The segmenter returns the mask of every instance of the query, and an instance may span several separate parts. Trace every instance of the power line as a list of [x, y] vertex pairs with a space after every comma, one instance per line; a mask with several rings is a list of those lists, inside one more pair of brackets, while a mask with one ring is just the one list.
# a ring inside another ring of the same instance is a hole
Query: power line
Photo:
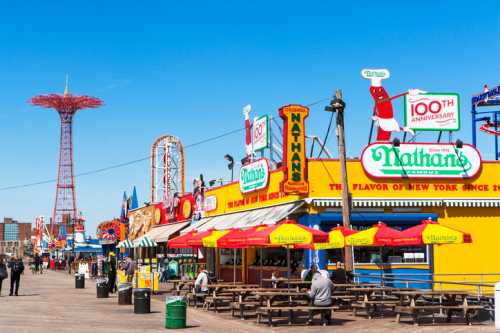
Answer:
[[[142, 162], [151, 159], [153, 155], [149, 155], [144, 157], [137, 159], [109, 166], [80, 173], [74, 175], [75, 178], [91, 175], [127, 166]], [[242, 127], [237, 129], [232, 130], [219, 135], [195, 142], [191, 144], [186, 145], [185, 148], [186, 149], [198, 146], [209, 142], [214, 141], [227, 136], [241, 132], [246, 128]], [[5, 191], [36, 186], [41, 185], [57, 182], [57, 179], [50, 179], [41, 181], [30, 183], [0, 187], [0, 191]], [[329, 100], [331, 98], [323, 98], [306, 105], [307, 107], [313, 106], [325, 101]]]
[[[149, 160], [152, 158], [152, 154], [144, 157], [137, 159], [109, 166], [80, 173], [74, 175], [75, 178], [104, 172], [106, 171], [123, 167]], [[227, 132], [219, 135], [186, 145], [185, 148], [186, 149], [201, 145], [245, 130], [245, 127], [232, 130]], [[31, 187], [45, 184], [54, 183], [58, 180], [56, 179], [51, 179], [47, 180], [41, 181], [31, 183], [1, 187], [0, 191], [4, 191], [23, 188]]]

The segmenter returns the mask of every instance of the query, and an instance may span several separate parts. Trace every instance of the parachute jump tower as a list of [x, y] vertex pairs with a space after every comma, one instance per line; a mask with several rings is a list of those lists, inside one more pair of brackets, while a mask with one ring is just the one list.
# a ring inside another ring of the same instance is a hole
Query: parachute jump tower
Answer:
[[55, 109], [58, 113], [60, 117], [60, 136], [58, 174], [56, 190], [56, 195], [51, 224], [50, 229], [51, 236], [54, 237], [55, 225], [58, 224], [75, 222], [78, 218], [77, 213], [77, 207], [74, 180], [74, 170], [72, 140], [72, 125], [74, 115], [80, 110], [88, 108], [96, 108], [102, 106], [103, 102], [98, 98], [87, 96], [78, 96], [70, 94], [68, 90], [68, 83], [66, 79], [66, 87], [63, 95], [55, 94], [41, 95], [33, 97], [30, 101], [32, 105], [47, 108]]

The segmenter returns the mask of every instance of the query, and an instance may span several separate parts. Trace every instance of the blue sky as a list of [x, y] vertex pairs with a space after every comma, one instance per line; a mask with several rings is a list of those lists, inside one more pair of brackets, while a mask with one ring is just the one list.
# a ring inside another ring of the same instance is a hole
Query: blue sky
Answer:
[[[383, 83], [393, 96], [412, 87], [430, 91], [459, 92], [462, 98], [462, 131], [454, 136], [470, 142], [470, 96], [485, 84], [499, 84], [500, 66], [499, 62], [500, 4], [497, 0], [475, 1], [423, 1], [413, 2], [391, 1], [193, 1], [187, 2], [149, 1], [147, 7], [143, 1], [0, 1], [0, 41], [2, 48], [0, 55], [0, 188], [55, 178], [57, 170], [59, 123], [55, 112], [30, 106], [26, 100], [37, 94], [63, 91], [65, 74], [69, 73], [72, 93], [99, 96], [106, 104], [98, 110], [85, 110], [76, 116], [74, 129], [75, 173], [83, 172], [147, 156], [154, 138], [165, 133], [179, 136], [186, 145], [242, 126], [241, 107], [247, 103], [252, 103], [254, 115], [275, 114], [279, 106], [291, 103], [307, 104], [329, 96], [335, 88], [342, 88], [347, 103], [346, 128], [348, 156], [358, 156], [367, 141], [372, 104], [368, 89], [370, 83], [360, 77], [360, 69], [367, 67], [383, 67], [391, 69], [391, 78]], [[97, 222], [118, 216], [122, 192], [137, 184], [140, 202], [148, 200], [149, 165], [147, 161], [130, 166], [76, 179], [78, 206], [87, 217], [89, 232], [94, 233]], [[224, 154], [244, 155], [244, 137], [239, 133], [215, 142], [186, 150], [187, 187], [194, 176], [203, 173], [206, 179], [228, 176]], [[50, 216], [54, 201], [55, 183], [0, 192], [0, 215], [31, 221], [39, 214]], [[312, 108], [307, 124], [308, 133], [324, 136], [328, 119], [321, 103]], [[492, 138], [480, 134], [480, 149], [484, 158], [492, 158]], [[397, 117], [402, 120], [402, 102], [395, 102]], [[436, 134], [418, 137], [424, 140], [435, 139]], [[336, 141], [332, 139], [328, 142], [331, 150], [335, 150]]]

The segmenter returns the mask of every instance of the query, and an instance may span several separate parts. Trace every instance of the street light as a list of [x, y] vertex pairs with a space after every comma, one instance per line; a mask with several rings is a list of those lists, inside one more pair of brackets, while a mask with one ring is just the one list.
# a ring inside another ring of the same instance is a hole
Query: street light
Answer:
[[228, 165], [227, 166], [230, 171], [231, 171], [231, 182], [235, 181], [234, 180], [234, 159], [231, 155], [227, 154], [224, 157], [224, 159], [228, 161]]

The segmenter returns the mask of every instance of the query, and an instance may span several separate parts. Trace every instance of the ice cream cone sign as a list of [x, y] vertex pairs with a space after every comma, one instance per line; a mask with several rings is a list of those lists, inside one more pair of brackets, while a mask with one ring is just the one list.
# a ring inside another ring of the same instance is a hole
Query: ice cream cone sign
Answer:
[[382, 80], [390, 78], [390, 72], [386, 69], [363, 69], [361, 72], [362, 77], [371, 81], [370, 92], [375, 102], [373, 114], [372, 118], [378, 128], [377, 133], [377, 141], [387, 142], [391, 140], [391, 133], [403, 131], [408, 132], [413, 135], [415, 133], [410, 129], [401, 127], [395, 119], [392, 101], [393, 100], [408, 94], [411, 95], [417, 95], [425, 92], [418, 89], [411, 89], [401, 94], [391, 97], [382, 85]]

